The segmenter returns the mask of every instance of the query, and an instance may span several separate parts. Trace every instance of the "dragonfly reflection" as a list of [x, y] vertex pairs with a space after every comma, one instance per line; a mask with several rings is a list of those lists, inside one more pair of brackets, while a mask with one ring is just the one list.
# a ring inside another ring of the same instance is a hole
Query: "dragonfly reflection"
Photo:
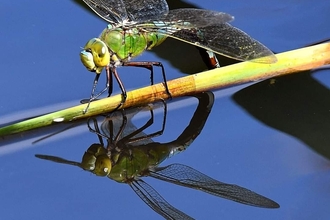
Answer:
[[[220, 182], [188, 166], [181, 164], [173, 164], [163, 167], [159, 167], [159, 164], [167, 158], [186, 149], [200, 133], [204, 126], [213, 105], [214, 99], [213, 93], [209, 92], [205, 92], [195, 95], [199, 102], [194, 114], [189, 124], [177, 139], [166, 143], [162, 143], [154, 142], [151, 138], [162, 134], [165, 127], [167, 107], [164, 101], [164, 113], [162, 127], [159, 131], [149, 134], [144, 133], [144, 130], [153, 124], [154, 116], [153, 110], [149, 105], [150, 118], [144, 125], [139, 128], [132, 124], [132, 118], [139, 112], [147, 108], [138, 108], [119, 111], [115, 112], [103, 122], [100, 129], [96, 119], [92, 119], [93, 127], [88, 123], [90, 130], [97, 134], [100, 143], [91, 145], [85, 153], [81, 163], [64, 159], [59, 157], [44, 155], [36, 155], [38, 158], [76, 166], [100, 176], [105, 176], [118, 182], [128, 184], [141, 199], [151, 208], [166, 219], [192, 219], [191, 217], [171, 205], [153, 188], [142, 179], [148, 176], [168, 182], [187, 187], [200, 190], [210, 194], [232, 200], [241, 203], [249, 205], [267, 208], [279, 208], [277, 203], [252, 191], [239, 186]], [[107, 144], [103, 143], [106, 138]]]

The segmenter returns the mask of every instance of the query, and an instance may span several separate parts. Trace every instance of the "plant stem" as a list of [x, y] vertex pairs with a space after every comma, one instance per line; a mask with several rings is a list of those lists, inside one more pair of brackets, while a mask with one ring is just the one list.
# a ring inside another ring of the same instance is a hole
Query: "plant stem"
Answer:
[[[253, 81], [258, 81], [277, 76], [289, 74], [316, 68], [330, 63], [330, 43], [326, 43], [282, 53], [276, 55], [278, 62], [271, 64], [265, 64], [254, 62], [244, 62], [204, 72], [183, 77], [173, 80], [167, 82], [172, 97], [177, 97], [209, 90], [224, 88]], [[3, 136], [51, 125], [57, 123], [74, 121], [80, 119], [85, 118], [112, 111], [118, 106], [121, 100], [121, 95], [116, 95], [96, 101], [91, 103], [87, 113], [82, 113], [87, 104], [80, 105], [45, 115], [20, 122], [0, 128], [0, 136]], [[127, 93], [127, 99], [122, 108], [144, 105], [160, 99], [167, 99], [168, 96], [162, 83], [134, 90]]]

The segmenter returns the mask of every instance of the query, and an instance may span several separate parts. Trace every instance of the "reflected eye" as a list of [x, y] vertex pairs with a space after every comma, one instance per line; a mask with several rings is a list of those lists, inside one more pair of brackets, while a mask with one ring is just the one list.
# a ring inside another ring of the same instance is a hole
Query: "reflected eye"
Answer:
[[92, 154], [89, 152], [87, 150], [83, 156], [81, 164], [81, 166], [84, 170], [93, 171], [95, 168], [96, 157]]
[[111, 166], [111, 162], [109, 158], [105, 153], [104, 155], [102, 155], [98, 156], [96, 160], [95, 165], [94, 173], [99, 176], [106, 176], [110, 173], [112, 165]]
[[82, 158], [81, 166], [84, 170], [93, 171], [95, 170], [97, 158], [101, 155], [106, 155], [107, 152], [106, 149], [104, 149], [102, 145], [98, 144], [92, 144], [84, 154]]
[[102, 70], [104, 66], [105, 68], [110, 62], [110, 54], [107, 46], [104, 42], [97, 38], [92, 38], [94, 39], [89, 40], [80, 54], [81, 60], [84, 66], [90, 71], [94, 71], [99, 74]]

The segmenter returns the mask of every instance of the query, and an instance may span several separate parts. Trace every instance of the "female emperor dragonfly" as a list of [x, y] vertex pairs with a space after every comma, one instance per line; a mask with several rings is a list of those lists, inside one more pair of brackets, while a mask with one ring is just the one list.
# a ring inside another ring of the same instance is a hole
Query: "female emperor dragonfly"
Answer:
[[[162, 43], [168, 36], [194, 45], [209, 51], [242, 61], [252, 60], [263, 63], [271, 63], [276, 62], [276, 58], [270, 50], [259, 42], [240, 30], [227, 23], [233, 20], [232, 16], [226, 13], [200, 9], [188, 8], [169, 10], [166, 0], [83, 0], [96, 14], [109, 23], [98, 38], [94, 38], [88, 41], [80, 54], [81, 60], [84, 65], [88, 70], [96, 73], [91, 96], [88, 103], [94, 100], [108, 90], [109, 97], [112, 92], [112, 73], [117, 81], [122, 92], [122, 100], [120, 106], [125, 102], [127, 95], [123, 84], [118, 75], [117, 70], [117, 66], [132, 66], [145, 67], [151, 71], [151, 84], [153, 84], [153, 66], [157, 66], [161, 67], [167, 94], [170, 96], [166, 81], [164, 69], [160, 62], [132, 62], [131, 59], [152, 48]], [[106, 86], [99, 94], [94, 94], [98, 80], [103, 68], [106, 68], [107, 82]], [[84, 111], [87, 111], [89, 104]]]

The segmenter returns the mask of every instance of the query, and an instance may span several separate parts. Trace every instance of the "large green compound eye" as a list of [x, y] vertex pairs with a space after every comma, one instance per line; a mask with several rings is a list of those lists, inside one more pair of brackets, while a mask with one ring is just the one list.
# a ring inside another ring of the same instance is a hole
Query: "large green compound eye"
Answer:
[[80, 57], [83, 64], [89, 71], [94, 71], [99, 74], [102, 70], [104, 66], [105, 67], [109, 64], [110, 60], [110, 54], [108, 48], [104, 42], [97, 38], [92, 38], [94, 39], [89, 40], [82, 51], [80, 53]]
[[83, 156], [81, 164], [81, 168], [85, 170], [92, 171], [95, 169], [96, 156], [87, 151], [86, 151]]
[[106, 176], [110, 173], [112, 166], [110, 159], [106, 154], [105, 154], [98, 156], [95, 163], [95, 168], [93, 172], [95, 174], [98, 176]]
[[92, 53], [87, 50], [82, 50], [80, 53], [80, 57], [83, 64], [89, 71], [96, 71], [96, 67], [93, 59]]
[[95, 164], [98, 156], [104, 154], [106, 155], [107, 152], [105, 148], [103, 148], [103, 146], [99, 144], [92, 144], [87, 150], [84, 154], [82, 158], [81, 167], [82, 169], [95, 172], [94, 171], [96, 165]]

